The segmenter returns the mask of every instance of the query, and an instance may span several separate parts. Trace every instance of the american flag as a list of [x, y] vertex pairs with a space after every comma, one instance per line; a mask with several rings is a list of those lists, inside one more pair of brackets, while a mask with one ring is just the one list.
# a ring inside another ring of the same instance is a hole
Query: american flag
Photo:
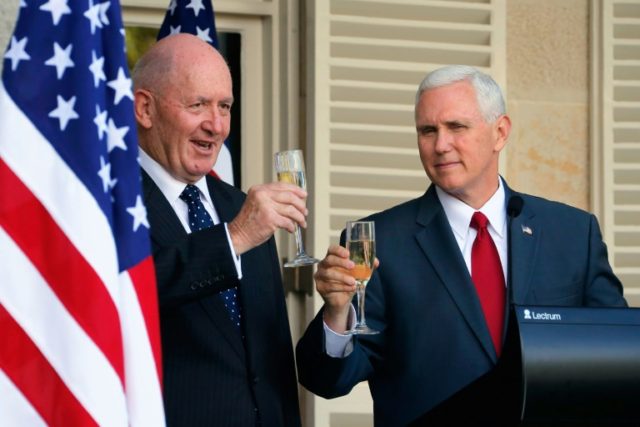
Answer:
[[161, 390], [161, 368], [155, 275], [150, 250], [146, 211], [142, 198], [132, 91], [124, 53], [124, 29], [118, 0], [21, 0], [17, 25], [4, 55], [0, 100], [0, 343], [0, 424], [15, 426], [61, 425], [164, 426]]
[[[158, 40], [170, 35], [180, 33], [187, 33], [195, 35], [204, 41], [219, 49], [219, 46], [215, 22], [213, 6], [210, 0], [171, 0], [163, 22], [158, 34]], [[229, 184], [234, 185], [233, 161], [230, 149], [231, 140], [227, 139], [220, 152], [214, 168], [214, 175], [218, 177]]]

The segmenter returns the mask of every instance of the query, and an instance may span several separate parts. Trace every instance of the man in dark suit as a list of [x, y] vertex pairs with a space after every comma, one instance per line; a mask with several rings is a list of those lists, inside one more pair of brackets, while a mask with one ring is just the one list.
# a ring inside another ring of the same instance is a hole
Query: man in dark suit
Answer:
[[180, 34], [161, 39], [141, 58], [133, 73], [135, 105], [145, 197], [158, 282], [163, 357], [164, 397], [167, 422], [170, 426], [282, 427], [300, 425], [293, 351], [276, 248], [272, 233], [280, 227], [293, 232], [295, 223], [306, 226], [305, 192], [293, 185], [274, 183], [252, 187], [246, 195], [233, 187], [208, 175], [229, 132], [231, 107], [233, 100], [230, 72], [222, 56], [208, 44], [191, 35]]
[[[297, 346], [299, 381], [312, 392], [327, 398], [345, 395], [360, 381], [368, 381], [373, 399], [375, 426], [405, 426], [416, 420], [425, 425], [514, 425], [516, 420], [508, 410], [510, 402], [508, 378], [495, 369], [500, 359], [507, 316], [508, 237], [511, 233], [513, 299], [519, 304], [571, 306], [625, 306], [621, 284], [613, 273], [595, 216], [563, 204], [519, 193], [523, 203], [521, 212], [508, 227], [507, 206], [514, 193], [498, 174], [498, 156], [507, 141], [511, 127], [500, 89], [490, 76], [466, 66], [448, 66], [426, 75], [416, 95], [415, 117], [420, 158], [432, 184], [423, 196], [367, 218], [375, 222], [379, 265], [367, 287], [366, 318], [369, 326], [382, 332], [376, 335], [345, 336], [355, 316], [351, 303], [356, 283], [347, 271], [353, 267], [345, 247], [331, 246], [315, 274], [317, 288], [325, 303]], [[481, 226], [474, 223], [479, 211], [489, 224], [483, 233], [494, 265], [493, 278], [483, 285], [481, 270], [491, 264], [484, 258], [477, 258], [475, 246]]]

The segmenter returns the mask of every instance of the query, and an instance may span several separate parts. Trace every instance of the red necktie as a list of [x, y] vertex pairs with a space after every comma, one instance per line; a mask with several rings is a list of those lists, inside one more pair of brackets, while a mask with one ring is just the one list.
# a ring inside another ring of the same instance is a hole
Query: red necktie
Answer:
[[501, 350], [504, 319], [505, 291], [505, 283], [502, 267], [496, 246], [487, 229], [488, 219], [480, 212], [475, 212], [472, 217], [470, 226], [477, 230], [477, 235], [472, 247], [471, 262], [471, 275], [474, 282], [497, 355], [500, 356]]

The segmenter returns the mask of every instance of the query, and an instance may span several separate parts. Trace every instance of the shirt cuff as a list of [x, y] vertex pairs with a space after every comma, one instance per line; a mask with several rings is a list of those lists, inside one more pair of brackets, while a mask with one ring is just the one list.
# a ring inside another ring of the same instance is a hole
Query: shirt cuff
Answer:
[[[353, 335], [340, 334], [335, 332], [323, 321], [325, 341], [325, 350], [327, 355], [334, 358], [343, 358], [349, 356], [353, 350]], [[350, 307], [349, 322], [349, 329], [353, 329], [355, 325], [355, 310], [353, 306]]]
[[231, 239], [228, 229], [228, 224], [224, 222], [224, 225], [230, 250], [234, 261], [238, 277], [238, 280], [242, 279], [242, 271], [241, 260], [240, 256], [236, 255]]

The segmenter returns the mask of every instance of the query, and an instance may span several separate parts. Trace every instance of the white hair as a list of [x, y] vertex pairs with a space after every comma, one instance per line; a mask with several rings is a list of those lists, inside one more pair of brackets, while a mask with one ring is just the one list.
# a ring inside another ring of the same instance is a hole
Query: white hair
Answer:
[[488, 123], [492, 123], [502, 115], [506, 114], [506, 109], [504, 100], [501, 89], [492, 77], [470, 66], [462, 65], [449, 65], [435, 70], [427, 74], [420, 84], [416, 94], [416, 106], [422, 94], [425, 90], [441, 87], [462, 81], [466, 81], [470, 82], [475, 91], [479, 109], [484, 119]]

